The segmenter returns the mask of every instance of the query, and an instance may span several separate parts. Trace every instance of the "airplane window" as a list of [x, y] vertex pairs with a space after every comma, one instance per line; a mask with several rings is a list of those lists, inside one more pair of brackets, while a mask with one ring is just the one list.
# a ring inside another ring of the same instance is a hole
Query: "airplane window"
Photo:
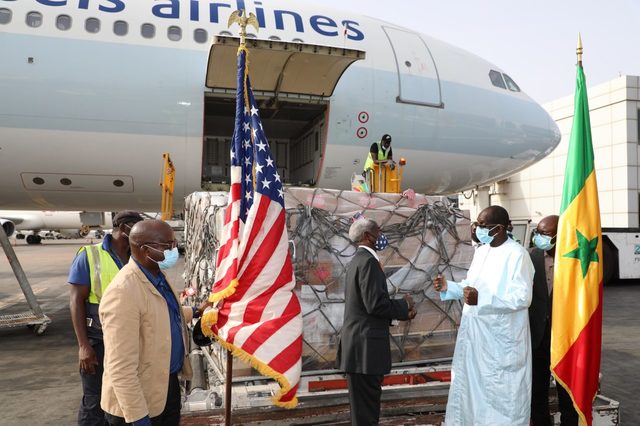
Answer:
[[72, 21], [70, 16], [68, 15], [59, 15], [56, 20], [56, 25], [57, 29], [62, 30], [69, 30], [71, 27]]
[[28, 26], [36, 28], [42, 25], [42, 14], [38, 12], [29, 12], [26, 17], [26, 22]]
[[96, 18], [87, 18], [85, 22], [85, 30], [90, 33], [98, 33], [100, 29], [100, 20]]
[[181, 40], [182, 34], [181, 28], [176, 26], [170, 26], [168, 29], [168, 38], [172, 41], [177, 41]]
[[276, 36], [271, 36], [267, 39], [275, 41], [279, 41], [281, 40], [280, 37]]
[[506, 89], [506, 86], [501, 73], [497, 71], [493, 70], [491, 70], [489, 74], [489, 76], [493, 85], [500, 88], [505, 89]]
[[247, 35], [247, 39], [248, 38], [256, 39], [257, 37], [258, 36], [252, 33], [247, 33], [246, 37]]
[[303, 40], [299, 38], [295, 38], [291, 40], [293, 41], [291, 42], [303, 43]]
[[4, 8], [0, 9], [0, 24], [7, 24], [11, 22], [12, 14], [11, 10], [9, 9]]
[[145, 38], [149, 39], [155, 37], [155, 26], [152, 24], [146, 23], [141, 26], [141, 35]]
[[194, 40], [198, 43], [204, 43], [207, 41], [208, 37], [207, 31], [203, 29], [195, 29], [194, 32]]
[[503, 73], [503, 76], [507, 86], [510, 91], [519, 92], [520, 92], [520, 89], [513, 79], [511, 79], [508, 75]]
[[114, 22], [114, 33], [117, 35], [121, 36], [125, 36], [128, 32], [128, 23], [124, 21], [119, 20]]
[[224, 30], [222, 31], [220, 31], [219, 35], [224, 36], [232, 36], [232, 33], [228, 31]]

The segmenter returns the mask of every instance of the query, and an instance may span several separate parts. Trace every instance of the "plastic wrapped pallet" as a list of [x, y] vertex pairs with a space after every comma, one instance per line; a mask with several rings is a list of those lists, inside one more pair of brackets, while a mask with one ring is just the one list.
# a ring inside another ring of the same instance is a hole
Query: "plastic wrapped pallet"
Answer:
[[[439, 272], [444, 273], [447, 278], [457, 280], [463, 279], [474, 252], [470, 242], [469, 220], [445, 198], [419, 195], [409, 199], [397, 194], [370, 194], [359, 192], [287, 187], [285, 194], [287, 224], [297, 285], [296, 290], [302, 305], [304, 326], [303, 367], [305, 371], [333, 368], [344, 308], [345, 269], [357, 247], [348, 238], [348, 230], [356, 213], [375, 219], [389, 240], [389, 247], [379, 253], [386, 276], [390, 297], [399, 298], [410, 293], [416, 302], [418, 314], [414, 320], [391, 327], [393, 362], [417, 361], [452, 356], [462, 305], [458, 302], [442, 302], [432, 287], [432, 278]], [[186, 258], [185, 267], [186, 285], [195, 289], [199, 300], [206, 298], [214, 278], [215, 259], [228, 193], [201, 193], [192, 193], [185, 201]], [[234, 367], [234, 375], [244, 374]]]

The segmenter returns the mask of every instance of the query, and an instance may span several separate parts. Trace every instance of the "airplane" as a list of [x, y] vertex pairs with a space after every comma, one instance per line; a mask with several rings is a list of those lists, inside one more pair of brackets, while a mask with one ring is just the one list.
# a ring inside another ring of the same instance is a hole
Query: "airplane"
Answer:
[[234, 128], [237, 28], [227, 28], [228, 17], [237, 9], [255, 13], [260, 31], [248, 27], [249, 71], [263, 122], [281, 176], [286, 184], [349, 190], [351, 175], [361, 173], [370, 145], [386, 133], [393, 136], [394, 159], [407, 158], [403, 186], [428, 194], [452, 194], [504, 178], [541, 160], [558, 145], [561, 135], [554, 121], [504, 70], [473, 54], [436, 39], [389, 22], [305, 2], [278, 0], [19, 0], [0, 0], [0, 93], [0, 209], [111, 211], [124, 209], [159, 210], [162, 154], [168, 151], [176, 168], [174, 207], [180, 209], [184, 197], [194, 191], [224, 188], [229, 182], [229, 143]]
[[[16, 239], [26, 239], [27, 244], [39, 244], [43, 240], [40, 231], [45, 230], [58, 232], [61, 237], [87, 237], [92, 231], [96, 237], [101, 235], [104, 229], [112, 229], [112, 213], [99, 213], [74, 211], [6, 211], [0, 211], [0, 224], [9, 238], [17, 231]], [[24, 231], [32, 231], [27, 235]]]

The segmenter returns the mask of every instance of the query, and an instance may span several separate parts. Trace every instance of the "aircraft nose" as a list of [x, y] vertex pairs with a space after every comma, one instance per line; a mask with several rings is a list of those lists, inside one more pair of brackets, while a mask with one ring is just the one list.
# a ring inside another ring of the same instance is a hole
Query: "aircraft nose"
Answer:
[[522, 119], [523, 140], [524, 142], [522, 149], [517, 155], [511, 158], [525, 161], [522, 168], [527, 167], [547, 156], [557, 147], [561, 140], [561, 134], [557, 124], [546, 110], [534, 101], [530, 100], [529, 109], [529, 117]]

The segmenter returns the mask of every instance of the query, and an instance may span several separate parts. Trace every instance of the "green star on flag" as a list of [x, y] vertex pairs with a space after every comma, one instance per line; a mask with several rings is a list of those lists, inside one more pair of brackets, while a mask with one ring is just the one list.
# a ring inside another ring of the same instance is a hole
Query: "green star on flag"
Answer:
[[599, 261], [597, 250], [598, 240], [598, 236], [590, 240], [586, 237], [577, 229], [576, 233], [578, 241], [578, 247], [572, 251], [564, 255], [564, 257], [578, 259], [581, 264], [583, 278], [585, 278], [587, 274], [590, 263]]

